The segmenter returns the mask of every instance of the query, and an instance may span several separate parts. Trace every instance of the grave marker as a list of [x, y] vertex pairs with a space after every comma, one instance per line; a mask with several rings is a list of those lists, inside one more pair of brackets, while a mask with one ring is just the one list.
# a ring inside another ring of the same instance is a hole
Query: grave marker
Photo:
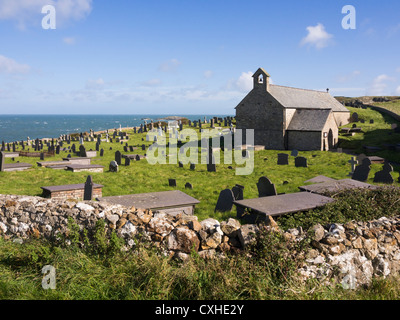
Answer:
[[232, 210], [233, 202], [234, 201], [235, 201], [233, 192], [229, 189], [224, 189], [226, 190], [221, 191], [215, 208], [214, 212], [218, 212], [216, 211], [223, 212], [228, 212]]
[[118, 163], [115, 161], [111, 161], [109, 167], [109, 171], [112, 172], [118, 172]]
[[354, 172], [351, 179], [363, 182], [365, 182], [368, 180], [368, 176], [370, 172], [371, 168], [370, 169], [371, 164], [371, 160], [369, 158], [365, 157], [360, 161], [358, 161], [362, 163], [356, 167]]
[[176, 187], [176, 180], [174, 179], [170, 179], [168, 180], [169, 182], [169, 186], [172, 187]]
[[351, 160], [350, 160], [347, 162], [351, 164], [351, 173], [350, 171], [349, 176], [352, 176], [354, 173], [356, 165], [359, 163], [354, 156], [353, 158], [352, 156]]
[[272, 184], [270, 180], [266, 177], [261, 177], [258, 182], [257, 185], [258, 190], [259, 194], [259, 197], [264, 197], [273, 196], [277, 195], [276, 189], [274, 184]]
[[289, 164], [288, 159], [289, 159], [289, 155], [287, 154], [280, 153], [279, 155], [278, 153], [278, 159], [277, 164], [280, 165], [287, 165]]
[[308, 167], [307, 158], [303, 157], [296, 157], [295, 160], [295, 167], [303, 167], [307, 168]]
[[381, 171], [377, 172], [376, 173], [373, 182], [378, 183], [393, 184], [394, 180], [392, 176], [391, 177], [391, 172], [393, 172], [393, 168], [389, 163], [385, 163], [383, 166]]
[[193, 189], [192, 183], [191, 185], [189, 182], [185, 184], [185, 189]]
[[3, 151], [1, 151], [0, 154], [0, 172], [3, 172], [5, 167], [5, 155]]
[[89, 175], [87, 178], [86, 182], [84, 186], [84, 196], [83, 200], [87, 201], [91, 201], [93, 197], [93, 181], [92, 176]]
[[120, 151], [118, 149], [115, 153], [115, 160], [118, 165], [121, 165], [122, 156]]

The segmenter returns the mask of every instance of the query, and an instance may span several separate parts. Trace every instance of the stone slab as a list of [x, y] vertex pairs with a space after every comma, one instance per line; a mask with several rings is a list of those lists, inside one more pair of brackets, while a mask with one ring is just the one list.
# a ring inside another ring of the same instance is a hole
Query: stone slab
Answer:
[[319, 176], [318, 176], [309, 180], [305, 181], [305, 183], [309, 183], [314, 184], [328, 182], [337, 181], [337, 180], [321, 175]]
[[334, 201], [334, 199], [316, 194], [307, 192], [297, 192], [299, 193], [285, 194], [281, 195], [236, 201], [233, 203], [238, 207], [247, 208], [260, 214], [267, 216], [280, 216], [291, 213], [305, 211], [323, 206]]
[[[84, 189], [85, 184], [83, 183], [81, 184], [75, 184], [65, 185], [51, 186], [41, 187], [42, 190], [50, 192], [50, 193], [55, 192], [67, 191]], [[103, 185], [97, 184], [93, 184], [93, 188], [103, 188]]]
[[64, 161], [68, 161], [72, 164], [79, 164], [86, 165], [90, 165], [91, 163], [92, 158], [86, 157], [78, 157], [74, 158], [70, 157], [72, 158], [63, 158]]
[[32, 165], [27, 163], [12, 163], [10, 164], [5, 164], [4, 166], [4, 170], [5, 172], [16, 171], [21, 171], [29, 169], [33, 166]]
[[6, 158], [16, 158], [20, 156], [19, 152], [4, 152], [5, 159]]
[[334, 192], [351, 189], [362, 188], [376, 189], [377, 187], [366, 183], [351, 179], [344, 179], [342, 180], [337, 180], [324, 182], [311, 185], [307, 186], [302, 186], [298, 188], [302, 191], [305, 191], [317, 194], [323, 194], [327, 192]]
[[71, 164], [66, 167], [66, 169], [75, 172], [89, 171], [94, 172], [103, 172], [104, 170], [104, 166], [91, 164], [89, 165], [75, 164]]
[[[113, 204], [117, 204], [128, 207], [134, 207], [143, 209], [160, 210], [166, 211], [170, 209], [190, 207], [191, 208], [200, 203], [198, 200], [178, 190], [171, 191], [167, 191], [148, 193], [125, 195], [120, 196], [102, 197], [99, 201]], [[192, 212], [189, 214], [193, 214], [193, 209]], [[188, 213], [187, 211], [184, 212]]]

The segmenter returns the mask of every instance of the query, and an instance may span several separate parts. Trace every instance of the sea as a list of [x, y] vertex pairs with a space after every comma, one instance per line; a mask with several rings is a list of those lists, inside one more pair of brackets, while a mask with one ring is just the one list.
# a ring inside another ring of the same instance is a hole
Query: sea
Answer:
[[30, 139], [57, 138], [61, 135], [75, 133], [88, 132], [92, 129], [94, 132], [109, 129], [115, 129], [138, 126], [146, 121], [150, 123], [153, 119], [153, 123], [170, 116], [177, 116], [186, 118], [193, 121], [206, 118], [208, 121], [215, 116], [219, 117], [234, 116], [231, 115], [156, 115], [151, 115], [0, 115], [0, 141], [9, 142], [25, 140], [29, 137]]

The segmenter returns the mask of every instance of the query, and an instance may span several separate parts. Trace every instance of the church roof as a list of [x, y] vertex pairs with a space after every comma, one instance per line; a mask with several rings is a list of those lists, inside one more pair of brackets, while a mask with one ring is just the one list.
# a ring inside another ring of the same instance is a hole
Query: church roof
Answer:
[[331, 109], [297, 109], [291, 121], [287, 130], [292, 131], [322, 131], [327, 121], [329, 116], [332, 111]]
[[350, 111], [327, 92], [318, 91], [294, 88], [275, 85], [270, 84], [268, 91], [283, 107], [291, 109], [330, 109], [334, 112], [348, 112]]

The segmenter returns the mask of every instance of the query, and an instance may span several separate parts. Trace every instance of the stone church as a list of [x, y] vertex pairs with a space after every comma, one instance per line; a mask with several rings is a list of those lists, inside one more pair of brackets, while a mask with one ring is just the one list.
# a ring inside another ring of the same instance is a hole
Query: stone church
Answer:
[[266, 149], [281, 150], [298, 150], [302, 151], [317, 150], [329, 150], [337, 147], [339, 127], [350, 122], [350, 111], [327, 92], [302, 89], [273, 85], [269, 83], [270, 74], [260, 67], [253, 76], [254, 81], [253, 88], [243, 100], [236, 106], [236, 129], [254, 129], [254, 145], [264, 145]]

